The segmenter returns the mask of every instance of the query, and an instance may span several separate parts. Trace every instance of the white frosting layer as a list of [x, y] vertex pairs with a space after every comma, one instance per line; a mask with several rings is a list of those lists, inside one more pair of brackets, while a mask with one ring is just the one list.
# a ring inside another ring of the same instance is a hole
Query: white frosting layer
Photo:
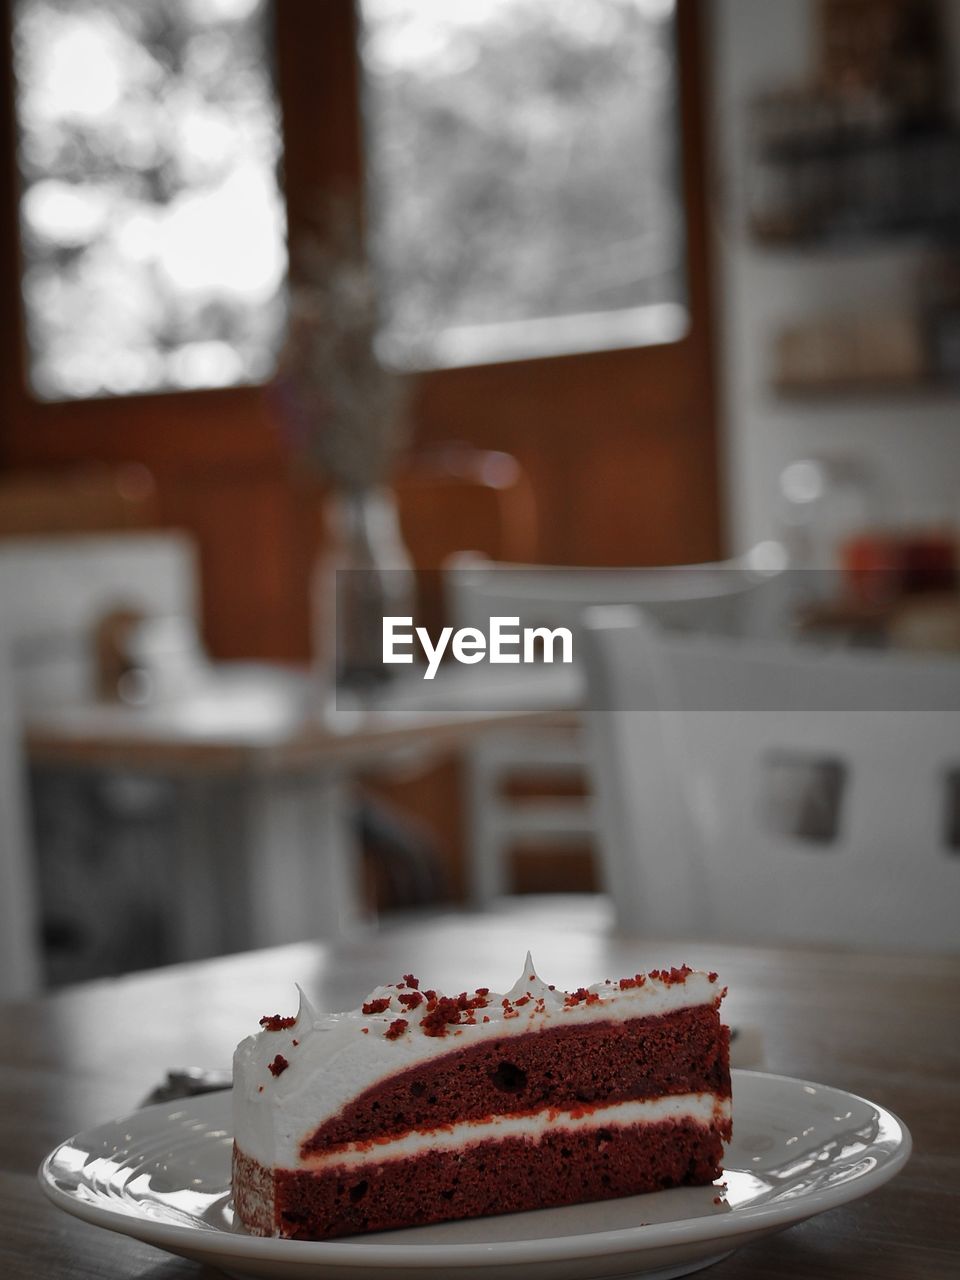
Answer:
[[[599, 983], [589, 989], [589, 998], [572, 999], [548, 986], [536, 974], [529, 956], [516, 985], [504, 995], [488, 993], [486, 1006], [464, 1016], [476, 1020], [448, 1026], [443, 1036], [428, 1035], [421, 1027], [425, 1004], [409, 1010], [399, 998], [412, 990], [402, 984], [377, 988], [363, 1004], [387, 1000], [384, 1011], [365, 1015], [361, 1010], [319, 1016], [302, 992], [296, 1023], [279, 1031], [265, 1030], [242, 1041], [234, 1054], [233, 1120], [236, 1143], [244, 1153], [269, 1167], [295, 1168], [301, 1165], [299, 1150], [304, 1140], [363, 1091], [401, 1071], [473, 1044], [551, 1027], [652, 1017], [684, 1008], [713, 1004], [724, 990], [714, 975], [692, 970], [681, 979], [648, 974], [641, 983], [623, 988], [616, 982]], [[401, 1018], [409, 1025], [401, 1035], [388, 1039], [387, 1030]], [[289, 1064], [276, 1076], [269, 1070], [279, 1054]]]
[[400, 1158], [408, 1158], [430, 1151], [458, 1150], [489, 1140], [524, 1138], [536, 1142], [546, 1135], [558, 1132], [578, 1132], [656, 1123], [666, 1120], [688, 1120], [705, 1125], [730, 1119], [731, 1102], [709, 1093], [690, 1093], [659, 1098], [616, 1103], [583, 1111], [563, 1113], [552, 1108], [526, 1115], [497, 1115], [484, 1120], [463, 1122], [437, 1129], [412, 1131], [402, 1137], [375, 1143], [353, 1144], [311, 1157], [303, 1166], [315, 1171], [339, 1167], [352, 1169]]

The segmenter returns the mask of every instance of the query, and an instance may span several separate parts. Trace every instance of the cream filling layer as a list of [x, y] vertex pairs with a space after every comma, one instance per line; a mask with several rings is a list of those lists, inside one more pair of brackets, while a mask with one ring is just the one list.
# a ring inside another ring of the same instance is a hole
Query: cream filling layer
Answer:
[[329, 1151], [317, 1153], [299, 1162], [298, 1168], [316, 1172], [339, 1168], [353, 1169], [424, 1154], [458, 1150], [487, 1141], [517, 1138], [538, 1142], [547, 1135], [563, 1132], [577, 1133], [608, 1128], [650, 1125], [669, 1120], [686, 1120], [708, 1126], [730, 1120], [731, 1100], [711, 1093], [690, 1093], [564, 1111], [550, 1108], [531, 1114], [493, 1116], [479, 1120], [461, 1122], [428, 1130], [413, 1130], [400, 1137], [346, 1144]]

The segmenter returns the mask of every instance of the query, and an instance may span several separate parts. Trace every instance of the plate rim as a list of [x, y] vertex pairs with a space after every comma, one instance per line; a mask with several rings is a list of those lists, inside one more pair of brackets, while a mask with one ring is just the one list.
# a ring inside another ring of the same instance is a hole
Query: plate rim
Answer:
[[[164, 1221], [83, 1199], [59, 1186], [49, 1170], [61, 1151], [106, 1126], [149, 1113], [156, 1108], [144, 1108], [81, 1131], [57, 1145], [41, 1162], [37, 1176], [44, 1194], [57, 1207], [82, 1220], [183, 1256], [275, 1260], [278, 1245], [291, 1263], [321, 1263], [341, 1267], [378, 1267], [388, 1270], [403, 1266], [433, 1270], [468, 1263], [483, 1265], [553, 1262], [561, 1258], [584, 1260], [716, 1240], [719, 1245], [735, 1248], [737, 1238], [773, 1232], [857, 1199], [881, 1187], [904, 1168], [912, 1152], [912, 1135], [901, 1117], [888, 1108], [851, 1091], [799, 1077], [738, 1068], [731, 1071], [733, 1080], [756, 1079], [789, 1087], [829, 1090], [870, 1107], [899, 1130], [899, 1141], [882, 1165], [832, 1187], [813, 1190], [805, 1200], [770, 1201], [724, 1214], [680, 1219], [663, 1223], [639, 1223], [632, 1226], [570, 1236], [484, 1242], [420, 1243], [404, 1245], [392, 1231], [389, 1242], [378, 1243], [376, 1236], [324, 1241], [282, 1240]], [[171, 1107], [165, 1102], [155, 1109]]]

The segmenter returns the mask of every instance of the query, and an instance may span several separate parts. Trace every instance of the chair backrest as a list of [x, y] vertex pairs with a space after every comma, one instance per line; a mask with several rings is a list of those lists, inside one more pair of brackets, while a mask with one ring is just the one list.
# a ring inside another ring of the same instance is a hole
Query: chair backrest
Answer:
[[602, 860], [620, 928], [626, 932], [695, 933], [734, 939], [770, 939], [909, 949], [960, 950], [960, 716], [960, 660], [850, 651], [813, 651], [797, 646], [768, 647], [724, 637], [668, 635], [637, 609], [597, 609], [588, 614], [584, 631], [593, 773], [599, 797]]
[[530, 480], [514, 456], [498, 451], [474, 449], [463, 445], [450, 445], [410, 456], [397, 471], [393, 479], [403, 536], [417, 570], [438, 571], [450, 555], [465, 548], [501, 559], [519, 559], [536, 555], [538, 533], [536, 502]]
[[108, 613], [196, 619], [198, 610], [197, 568], [193, 543], [187, 535], [173, 531], [0, 539], [0, 640], [13, 671], [21, 704], [90, 697], [96, 695], [96, 638], [99, 625]]
[[708, 564], [647, 568], [581, 568], [495, 562], [469, 552], [451, 557], [444, 566], [449, 617], [457, 625], [486, 629], [490, 616], [520, 616], [523, 625], [565, 626], [578, 631], [584, 611], [591, 606], [621, 604], [642, 605], [672, 630], [705, 630], [737, 634], [759, 630], [766, 611], [759, 608], [761, 596], [765, 603], [780, 572], [758, 565], [752, 556]]
[[450, 621], [442, 570], [449, 557], [467, 548], [481, 555], [505, 559], [522, 559], [536, 556], [538, 535], [536, 502], [532, 484], [515, 457], [499, 451], [481, 450], [455, 443], [412, 455], [395, 473], [393, 484], [403, 536], [416, 572], [419, 621], [433, 633]]

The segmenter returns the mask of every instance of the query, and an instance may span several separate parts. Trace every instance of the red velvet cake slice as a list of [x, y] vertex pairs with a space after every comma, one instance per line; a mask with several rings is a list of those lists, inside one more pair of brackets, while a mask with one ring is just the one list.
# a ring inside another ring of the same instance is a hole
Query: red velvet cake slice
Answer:
[[708, 1184], [721, 1174], [722, 1145], [731, 1134], [729, 1035], [718, 1014], [724, 993], [715, 975], [684, 968], [649, 972], [565, 994], [540, 981], [529, 959], [518, 983], [503, 997], [483, 989], [449, 998], [421, 988], [412, 975], [372, 993], [357, 1012], [319, 1016], [303, 996], [297, 1016], [262, 1018], [262, 1031], [239, 1044], [234, 1061], [234, 1202], [240, 1220], [255, 1234], [316, 1239], [616, 1197], [680, 1186]]

